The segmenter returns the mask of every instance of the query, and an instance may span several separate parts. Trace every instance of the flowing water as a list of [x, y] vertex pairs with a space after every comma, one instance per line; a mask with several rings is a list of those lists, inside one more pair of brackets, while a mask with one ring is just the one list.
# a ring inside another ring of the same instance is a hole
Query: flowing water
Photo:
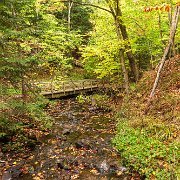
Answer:
[[[48, 113], [55, 119], [51, 132], [46, 136], [40, 138], [41, 143], [31, 154], [27, 155], [28, 158], [18, 167], [16, 166], [12, 169], [5, 172], [2, 179], [5, 180], [9, 179], [32, 180], [30, 179], [39, 180], [69, 180], [73, 179], [88, 180], [113, 180], [118, 179], [122, 180], [129, 179], [126, 173], [126, 168], [121, 166], [119, 162], [120, 157], [116, 151], [112, 146], [111, 141], [114, 135], [116, 122], [111, 113], [90, 105], [82, 105], [78, 103], [73, 99], [69, 100], [58, 100], [47, 108]], [[23, 172], [27, 172], [22, 174], [22, 167], [24, 167]]]

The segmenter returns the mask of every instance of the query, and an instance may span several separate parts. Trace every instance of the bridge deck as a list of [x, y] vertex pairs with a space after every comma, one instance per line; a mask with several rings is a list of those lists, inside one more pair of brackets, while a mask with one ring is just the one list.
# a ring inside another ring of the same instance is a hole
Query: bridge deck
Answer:
[[104, 83], [103, 82], [99, 80], [94, 80], [87, 79], [83, 80], [71, 81], [51, 83], [47, 82], [41, 83], [41, 94], [45, 97], [51, 99], [63, 97], [71, 95], [74, 95], [87, 92], [91, 92], [103, 87], [104, 85]]

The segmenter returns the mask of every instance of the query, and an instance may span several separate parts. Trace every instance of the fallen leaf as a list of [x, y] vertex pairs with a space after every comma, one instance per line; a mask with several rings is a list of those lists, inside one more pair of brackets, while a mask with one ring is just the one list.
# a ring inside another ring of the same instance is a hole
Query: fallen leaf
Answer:
[[95, 175], [99, 175], [98, 171], [96, 169], [93, 169], [89, 171]]
[[72, 174], [71, 179], [75, 179], [79, 178], [79, 175], [73, 175]]

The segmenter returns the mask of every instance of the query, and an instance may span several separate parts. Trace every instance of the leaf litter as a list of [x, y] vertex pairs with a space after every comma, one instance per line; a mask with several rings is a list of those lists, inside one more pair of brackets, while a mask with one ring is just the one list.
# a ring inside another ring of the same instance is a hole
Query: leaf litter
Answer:
[[2, 160], [6, 162], [0, 167], [3, 173], [2, 180], [6, 180], [5, 173], [12, 179], [37, 180], [50, 180], [83, 179], [86, 175], [92, 179], [103, 179], [106, 177], [112, 179], [123, 179], [127, 178], [127, 175], [120, 171], [121, 166], [117, 159], [119, 159], [119, 155], [112, 146], [111, 141], [115, 132], [115, 124], [116, 122], [113, 118], [113, 112], [106, 112], [98, 110], [90, 111], [86, 108], [82, 108], [74, 99], [69, 100], [57, 100], [57, 102], [49, 105], [46, 110], [56, 120], [50, 132], [47, 133], [51, 136], [44, 136], [43, 142], [37, 146], [34, 151], [27, 151], [21, 154], [11, 153], [7, 154]]

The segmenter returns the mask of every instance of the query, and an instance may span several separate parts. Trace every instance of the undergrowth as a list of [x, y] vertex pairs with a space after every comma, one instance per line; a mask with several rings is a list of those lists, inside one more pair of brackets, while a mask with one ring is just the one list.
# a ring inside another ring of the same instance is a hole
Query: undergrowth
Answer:
[[129, 167], [129, 171], [135, 171], [147, 179], [154, 180], [154, 179], [161, 180], [174, 180], [179, 178], [180, 169], [179, 164], [180, 157], [179, 152], [180, 147], [179, 140], [179, 99], [179, 83], [178, 78], [180, 74], [178, 69], [180, 56], [177, 56], [167, 61], [161, 75], [161, 79], [154, 98], [149, 107], [147, 114], [144, 114], [144, 111], [147, 106], [148, 99], [156, 73], [155, 71], [146, 72], [130, 96], [124, 100], [121, 109], [117, 115], [118, 122], [116, 135], [113, 141], [114, 145], [120, 153], [122, 162], [125, 166]]
[[131, 123], [126, 120], [121, 119], [118, 124], [117, 134], [113, 141], [113, 142], [120, 153], [122, 157], [124, 165], [130, 168], [130, 170], [134, 170], [138, 172], [142, 175], [146, 175], [146, 179], [159, 179], [163, 180], [170, 179], [176, 179], [178, 175], [178, 161], [180, 157], [179, 152], [180, 147], [178, 142], [173, 140], [177, 135], [175, 130], [173, 127], [165, 126], [162, 124], [149, 124], [142, 128], [136, 124], [134, 128]]
[[94, 106], [95, 107], [106, 110], [110, 110], [110, 106], [109, 101], [110, 98], [106, 95], [100, 94], [102, 95], [97, 94], [89, 95], [82, 95], [82, 94], [78, 96], [77, 95], [76, 99], [78, 103], [82, 104], [86, 105], [85, 104]]
[[40, 132], [46, 131], [47, 129], [51, 127], [52, 123], [52, 119], [45, 113], [44, 108], [48, 101], [43, 98], [37, 96], [31, 97], [26, 101], [28, 102], [24, 102], [17, 92], [13, 94], [11, 89], [10, 93], [5, 93], [0, 104], [0, 144], [2, 148], [0, 150], [5, 151], [16, 150], [24, 150], [22, 149], [26, 147], [29, 148], [33, 148], [38, 141], [37, 136], [38, 136]]

